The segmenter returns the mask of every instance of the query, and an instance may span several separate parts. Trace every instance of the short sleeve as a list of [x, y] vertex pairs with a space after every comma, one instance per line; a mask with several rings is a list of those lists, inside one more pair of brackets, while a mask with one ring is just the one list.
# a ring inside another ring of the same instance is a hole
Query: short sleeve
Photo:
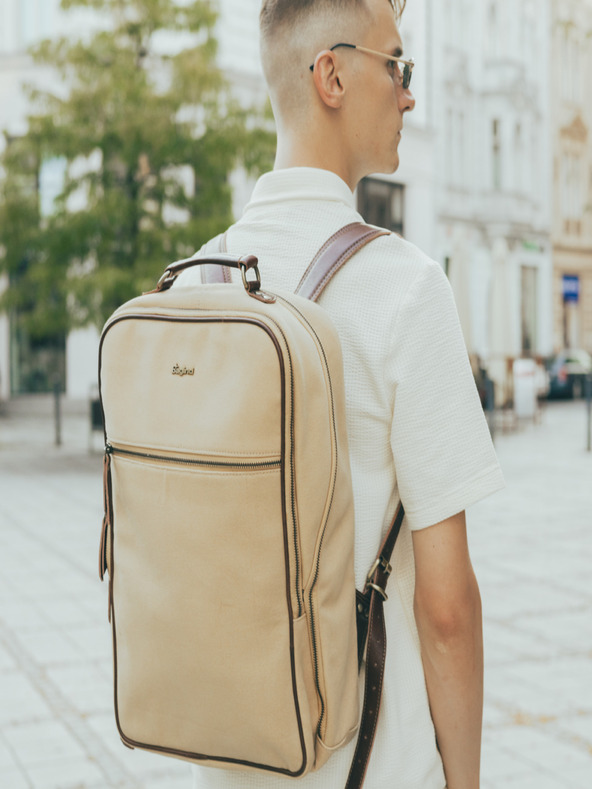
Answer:
[[497, 460], [472, 373], [451, 289], [441, 267], [434, 261], [424, 265], [410, 287], [394, 321], [391, 347], [386, 368], [387, 384], [394, 393], [391, 436], [391, 444], [399, 491], [411, 530], [416, 530], [433, 525], [465, 509], [470, 505], [504, 487], [503, 476]]

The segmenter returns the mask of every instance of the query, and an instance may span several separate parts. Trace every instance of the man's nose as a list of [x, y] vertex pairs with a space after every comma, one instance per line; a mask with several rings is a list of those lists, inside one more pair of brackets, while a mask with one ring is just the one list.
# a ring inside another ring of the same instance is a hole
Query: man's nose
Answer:
[[415, 107], [415, 98], [413, 94], [409, 88], [405, 89], [401, 89], [399, 93], [399, 109], [401, 113], [408, 111], [412, 111]]

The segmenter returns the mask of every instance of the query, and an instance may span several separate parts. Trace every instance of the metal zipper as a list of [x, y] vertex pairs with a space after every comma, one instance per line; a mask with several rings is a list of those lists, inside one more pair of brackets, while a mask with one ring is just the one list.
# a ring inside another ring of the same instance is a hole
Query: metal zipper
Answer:
[[106, 455], [122, 455], [149, 460], [164, 462], [169, 462], [180, 465], [196, 466], [210, 468], [236, 469], [253, 470], [269, 468], [280, 468], [282, 461], [233, 462], [215, 461], [211, 461], [175, 456], [164, 456], [151, 453], [119, 448], [107, 443], [105, 449]]
[[[102, 407], [102, 394], [101, 375], [103, 344], [107, 331], [120, 321], [132, 319], [195, 323], [200, 322], [232, 322], [258, 325], [267, 332], [276, 347], [283, 386], [282, 391], [282, 401], [287, 400], [287, 389], [285, 375], [285, 360], [278, 338], [263, 320], [250, 318], [192, 317], [147, 313], [131, 313], [118, 316], [105, 326], [101, 337], [99, 349], [99, 390]], [[300, 551], [297, 536], [294, 455], [294, 421], [295, 417], [294, 394], [295, 389], [292, 360], [289, 345], [285, 335], [278, 323], [267, 315], [266, 320], [274, 325], [283, 341], [289, 367], [290, 385], [290, 431], [291, 447], [289, 463], [291, 490], [291, 506], [293, 525], [293, 543], [295, 563], [295, 593], [299, 618], [303, 614], [304, 608], [303, 592], [300, 588]], [[282, 431], [282, 451], [280, 460], [252, 464], [220, 463], [179, 458], [176, 462], [189, 465], [199, 465], [212, 468], [229, 468], [241, 466], [246, 469], [253, 468], [276, 468], [283, 469], [286, 461], [285, 453], [286, 433], [285, 411], [283, 408]], [[175, 462], [175, 458], [115, 448], [107, 441], [105, 426], [105, 452], [110, 456], [114, 454], [128, 454], [139, 458], [160, 460], [166, 462]], [[289, 542], [285, 480], [286, 474], [282, 473], [283, 524], [286, 542]], [[302, 725], [298, 701], [295, 697], [301, 743], [305, 754]], [[287, 600], [290, 612], [293, 617], [292, 603], [288, 594]], [[293, 679], [295, 676], [294, 655], [291, 659]], [[289, 563], [286, 567], [286, 577], [290, 575]], [[115, 667], [117, 668], [117, 658], [114, 652]], [[211, 311], [205, 310], [206, 314]]]
[[[308, 594], [311, 638], [311, 643], [313, 654], [313, 662], [315, 678], [315, 683], [320, 703], [320, 712], [317, 727], [317, 733], [320, 738], [326, 709], [324, 700], [321, 690], [319, 676], [319, 660], [316, 627], [316, 618], [313, 600], [313, 593], [318, 577], [320, 566], [320, 557], [325, 534], [325, 530], [329, 512], [323, 528], [316, 560], [314, 577]], [[336, 437], [335, 413], [333, 391], [328, 362], [323, 345], [318, 335], [304, 314], [288, 300], [276, 294], [276, 298], [287, 306], [301, 318], [315, 338], [321, 351], [329, 383], [331, 406], [332, 424], [334, 437]], [[334, 493], [337, 470], [337, 463], [336, 461], [335, 473], [332, 481], [331, 504]]]

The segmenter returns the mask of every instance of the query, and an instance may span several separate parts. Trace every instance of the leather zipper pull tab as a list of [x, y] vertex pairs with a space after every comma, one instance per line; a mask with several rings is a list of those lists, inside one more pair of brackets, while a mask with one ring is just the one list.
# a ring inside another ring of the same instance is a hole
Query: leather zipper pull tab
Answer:
[[99, 552], [99, 577], [101, 581], [104, 581], [104, 576], [108, 569], [106, 555], [107, 531], [109, 527], [107, 516], [105, 515], [103, 519], [101, 533]]
[[105, 448], [103, 471], [103, 492], [104, 514], [102, 523], [101, 536], [99, 550], [99, 577], [102, 582], [105, 574], [108, 570], [107, 553], [107, 535], [110, 525], [110, 491], [111, 487], [110, 472], [110, 457], [109, 446]]

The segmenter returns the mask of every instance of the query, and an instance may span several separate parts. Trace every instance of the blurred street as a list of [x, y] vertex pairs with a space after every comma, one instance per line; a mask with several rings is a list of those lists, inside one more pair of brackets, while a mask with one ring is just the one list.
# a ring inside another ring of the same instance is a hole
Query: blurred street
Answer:
[[[54, 448], [51, 401], [35, 399], [16, 402], [0, 420], [0, 555], [3, 559], [0, 592], [0, 788], [5, 789], [133, 789], [190, 789], [189, 767], [181, 762], [125, 749], [118, 738], [113, 715], [110, 630], [107, 621], [107, 587], [98, 581], [98, 545], [102, 511], [100, 434], [90, 435], [86, 407], [69, 408], [63, 418], [63, 447]], [[508, 489], [473, 507], [468, 514], [471, 550], [483, 597], [487, 668], [482, 789], [591, 789], [592, 777], [592, 454], [585, 452], [586, 409], [582, 402], [548, 403], [538, 424], [524, 423], [517, 432], [496, 435], [496, 445], [506, 476]]]

